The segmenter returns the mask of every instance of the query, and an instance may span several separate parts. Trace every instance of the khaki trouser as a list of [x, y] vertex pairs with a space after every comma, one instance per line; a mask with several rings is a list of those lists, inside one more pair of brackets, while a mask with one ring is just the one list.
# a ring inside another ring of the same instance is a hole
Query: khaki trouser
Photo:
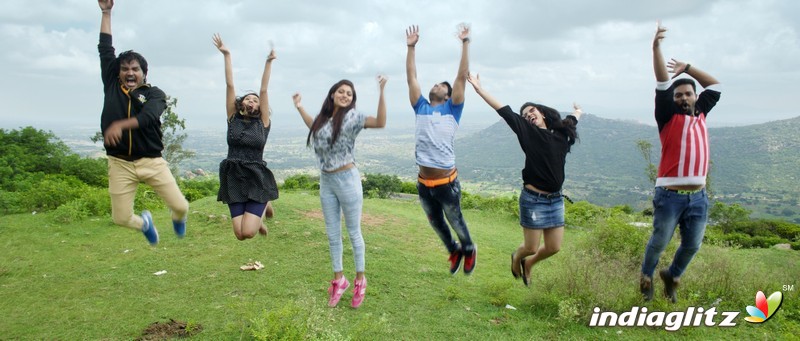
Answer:
[[128, 161], [108, 155], [109, 192], [111, 200], [113, 223], [141, 231], [143, 223], [141, 216], [134, 214], [134, 201], [138, 184], [143, 182], [152, 187], [159, 196], [164, 200], [171, 211], [173, 221], [180, 221], [185, 219], [188, 211], [188, 202], [183, 195], [170, 171], [166, 160], [162, 158], [143, 158], [133, 161]]

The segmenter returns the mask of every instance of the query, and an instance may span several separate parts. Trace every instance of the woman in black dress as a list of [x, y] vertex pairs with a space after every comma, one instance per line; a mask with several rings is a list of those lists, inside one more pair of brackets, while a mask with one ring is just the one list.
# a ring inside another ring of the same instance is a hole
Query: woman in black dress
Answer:
[[263, 152], [270, 129], [270, 112], [267, 91], [272, 62], [277, 57], [272, 49], [266, 60], [259, 94], [251, 93], [236, 98], [233, 80], [230, 52], [216, 33], [212, 38], [215, 45], [224, 56], [226, 85], [226, 107], [228, 127], [227, 135], [228, 151], [227, 158], [220, 163], [220, 187], [217, 199], [229, 205], [234, 233], [237, 239], [244, 240], [252, 237], [259, 233], [266, 235], [266, 229], [262, 222], [262, 215], [272, 216], [269, 202], [278, 198], [278, 189], [273, 175], [263, 158]]

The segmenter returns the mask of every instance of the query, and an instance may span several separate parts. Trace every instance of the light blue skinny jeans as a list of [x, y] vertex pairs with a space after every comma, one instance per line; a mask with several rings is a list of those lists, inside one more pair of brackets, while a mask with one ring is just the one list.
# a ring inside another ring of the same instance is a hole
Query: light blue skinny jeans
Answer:
[[347, 229], [352, 246], [356, 272], [365, 272], [365, 245], [361, 230], [360, 224], [362, 213], [363, 198], [362, 185], [358, 169], [354, 167], [349, 169], [334, 173], [321, 172], [320, 181], [320, 199], [326, 227], [330, 250], [330, 255], [334, 272], [343, 272], [342, 259], [343, 249], [341, 218], [343, 212]]

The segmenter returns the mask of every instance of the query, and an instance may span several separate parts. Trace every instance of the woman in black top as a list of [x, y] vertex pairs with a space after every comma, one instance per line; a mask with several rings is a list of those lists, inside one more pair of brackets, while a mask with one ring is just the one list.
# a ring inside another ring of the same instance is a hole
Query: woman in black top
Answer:
[[228, 149], [227, 158], [220, 163], [220, 187], [217, 199], [229, 205], [234, 233], [237, 239], [242, 240], [254, 237], [257, 232], [265, 236], [267, 231], [262, 222], [262, 215], [272, 216], [269, 202], [278, 198], [278, 191], [274, 176], [263, 159], [263, 152], [270, 129], [270, 113], [267, 92], [272, 62], [276, 58], [274, 50], [271, 50], [266, 60], [259, 94], [249, 93], [237, 98], [235, 94], [230, 53], [219, 35], [215, 34], [213, 38], [214, 44], [224, 56], [226, 85], [226, 107], [228, 127], [227, 137]]
[[[516, 279], [521, 276], [526, 286], [530, 284], [530, 268], [537, 263], [557, 253], [560, 249], [564, 231], [564, 206], [561, 190], [564, 179], [564, 168], [566, 155], [577, 138], [576, 124], [583, 113], [579, 106], [574, 104], [574, 113], [563, 120], [557, 110], [542, 105], [528, 102], [521, 106], [521, 116], [513, 112], [509, 106], [502, 104], [481, 87], [479, 76], [468, 75], [468, 80], [475, 90], [506, 122], [516, 135], [526, 158], [522, 176], [524, 184], [519, 198], [520, 216], [520, 224], [523, 229], [524, 241], [512, 255], [511, 272]], [[544, 245], [539, 245], [543, 235]]]

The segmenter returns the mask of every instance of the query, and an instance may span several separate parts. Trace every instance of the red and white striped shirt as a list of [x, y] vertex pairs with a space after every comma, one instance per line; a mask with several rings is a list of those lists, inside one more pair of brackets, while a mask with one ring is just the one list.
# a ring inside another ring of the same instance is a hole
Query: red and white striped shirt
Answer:
[[656, 93], [656, 107], [655, 114], [659, 129], [659, 135], [662, 147], [656, 186], [705, 185], [710, 157], [706, 119], [708, 113], [715, 105], [719, 99], [721, 94], [717, 89], [718, 83], [707, 88], [699, 95], [695, 105], [696, 115], [683, 114], [672, 98], [672, 91], [669, 87], [669, 82], [658, 83]]

